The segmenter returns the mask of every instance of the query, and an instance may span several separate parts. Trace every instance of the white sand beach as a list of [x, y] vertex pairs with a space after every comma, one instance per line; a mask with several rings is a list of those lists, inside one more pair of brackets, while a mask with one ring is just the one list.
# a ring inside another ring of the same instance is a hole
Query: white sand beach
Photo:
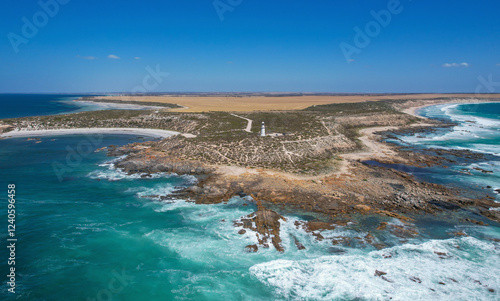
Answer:
[[176, 135], [180, 134], [179, 132], [155, 129], [127, 128], [80, 128], [78, 129], [68, 129], [46, 130], [31, 130], [33, 131], [26, 130], [20, 131], [16, 130], [6, 133], [0, 134], [0, 137], [5, 138], [30, 137], [48, 136], [69, 135], [101, 134], [128, 134], [141, 135], [153, 137], [165, 138]]

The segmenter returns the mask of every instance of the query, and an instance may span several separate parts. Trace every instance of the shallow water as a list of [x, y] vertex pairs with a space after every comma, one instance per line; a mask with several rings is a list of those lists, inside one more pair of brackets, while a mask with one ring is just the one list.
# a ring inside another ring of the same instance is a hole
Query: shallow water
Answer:
[[458, 159], [456, 164], [446, 164], [451, 168], [431, 168], [426, 171], [417, 171], [425, 173], [424, 177], [438, 183], [452, 184], [456, 186], [488, 191], [500, 201], [500, 194], [494, 192], [500, 188], [500, 103], [476, 103], [474, 104], [449, 104], [427, 107], [419, 110], [419, 114], [426, 117], [442, 119], [457, 123], [457, 125], [451, 128], [442, 129], [429, 133], [397, 136], [401, 140], [392, 142], [405, 145], [414, 149], [443, 148], [441, 149], [472, 150], [483, 155], [488, 159], [475, 161]]

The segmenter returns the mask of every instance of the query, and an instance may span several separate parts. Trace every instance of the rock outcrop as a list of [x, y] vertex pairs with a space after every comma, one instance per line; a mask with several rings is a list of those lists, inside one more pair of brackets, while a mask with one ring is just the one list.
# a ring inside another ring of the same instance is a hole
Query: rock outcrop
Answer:
[[[244, 218], [241, 219], [241, 222], [237, 222], [235, 226], [243, 226], [243, 228], [255, 231], [259, 245], [265, 248], [269, 248], [269, 242], [280, 252], [284, 252], [284, 249], [281, 244], [280, 231], [280, 220], [287, 221], [284, 217], [272, 210], [267, 209], [263, 207], [260, 201], [257, 202], [258, 210]], [[257, 251], [257, 246], [252, 244], [251, 248], [247, 247], [253, 251]]]

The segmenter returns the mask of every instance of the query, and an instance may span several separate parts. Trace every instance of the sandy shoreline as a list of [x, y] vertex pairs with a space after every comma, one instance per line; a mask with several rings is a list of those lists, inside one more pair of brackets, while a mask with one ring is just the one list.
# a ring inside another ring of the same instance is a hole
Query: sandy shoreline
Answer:
[[38, 130], [28, 131], [30, 130], [20, 131], [16, 130], [6, 133], [0, 134], [0, 137], [5, 138], [30, 137], [50, 136], [69, 135], [101, 134], [120, 134], [141, 135], [153, 137], [165, 138], [176, 135], [180, 134], [179, 132], [163, 130], [152, 129], [130, 128], [81, 128], [77, 129], [69, 129], [47, 130]]

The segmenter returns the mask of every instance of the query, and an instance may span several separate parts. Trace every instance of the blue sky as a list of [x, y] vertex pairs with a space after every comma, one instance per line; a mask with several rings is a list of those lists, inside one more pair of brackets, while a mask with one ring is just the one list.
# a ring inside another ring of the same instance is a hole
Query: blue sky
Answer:
[[[298, 91], [321, 92], [475, 92], [483, 77], [500, 83], [500, 2], [496, 0], [475, 1], [379, 0], [313, 0], [216, 0], [218, 11], [213, 0], [149, 1], [44, 0], [40, 3], [51, 3], [48, 15], [38, 1], [2, 1], [0, 12], [1, 41], [0, 46], [0, 92], [130, 92], [140, 86], [151, 92], [199, 91]], [[149, 73], [153, 68], [169, 74], [156, 81]], [[500, 92], [499, 84], [489, 85], [489, 92]], [[345, 49], [357, 49], [346, 57]], [[371, 11], [384, 17], [379, 22]], [[35, 28], [35, 33], [28, 31], [30, 25]], [[362, 34], [370, 40], [359, 38]]]

